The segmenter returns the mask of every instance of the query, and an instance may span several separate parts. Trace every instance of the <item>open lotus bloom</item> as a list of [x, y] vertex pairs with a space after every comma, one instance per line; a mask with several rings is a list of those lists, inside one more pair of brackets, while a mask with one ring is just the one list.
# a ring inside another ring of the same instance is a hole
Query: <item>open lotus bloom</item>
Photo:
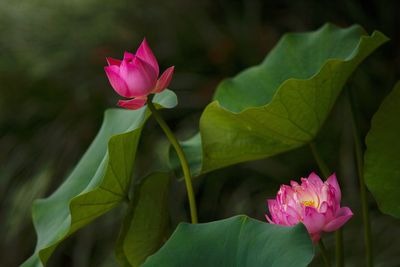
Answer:
[[321, 232], [328, 232], [335, 231], [346, 223], [353, 215], [352, 211], [347, 207], [340, 207], [341, 195], [341, 191], [335, 174], [331, 175], [324, 183], [316, 173], [311, 173], [308, 178], [301, 178], [301, 184], [291, 180], [290, 186], [286, 185], [281, 185], [280, 189], [277, 194], [276, 199], [271, 199], [267, 200], [268, 208], [270, 213], [270, 217], [266, 214], [266, 218], [269, 223], [287, 226], [292, 226], [300, 222], [304, 224], [310, 234], [314, 244], [320, 239]]
[[121, 107], [129, 109], [137, 109], [145, 105], [148, 95], [162, 92], [169, 84], [172, 78], [174, 67], [170, 67], [163, 72], [163, 73], [158, 80], [159, 68], [157, 60], [147, 43], [146, 39], [144, 39], [135, 54], [125, 52], [122, 60], [107, 58], [108, 66], [104, 67], [106, 73], [110, 83], [114, 90], [121, 96], [130, 99], [126, 100], [119, 100], [118, 105]]

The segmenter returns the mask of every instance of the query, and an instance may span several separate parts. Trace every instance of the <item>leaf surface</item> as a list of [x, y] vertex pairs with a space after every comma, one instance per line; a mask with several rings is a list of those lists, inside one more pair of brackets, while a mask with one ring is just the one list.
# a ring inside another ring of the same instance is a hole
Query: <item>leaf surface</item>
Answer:
[[400, 82], [398, 82], [391, 93], [385, 98], [380, 107], [372, 119], [371, 128], [366, 138], [367, 149], [365, 153], [365, 159], [364, 172], [366, 185], [375, 198], [381, 211], [400, 219], [400, 118]]
[[[34, 224], [38, 237], [34, 254], [21, 266], [44, 266], [59, 243], [76, 231], [116, 206], [127, 198], [127, 194], [133, 170], [136, 151], [142, 128], [149, 115], [147, 107], [137, 110], [110, 109], [106, 111], [101, 129], [92, 143], [81, 159], [62, 185], [48, 198], [39, 200], [34, 203], [32, 214]], [[159, 106], [172, 109], [177, 103], [176, 95], [171, 91], [167, 90], [155, 96], [154, 101]]]
[[157, 172], [151, 174], [142, 180], [141, 183], [135, 186], [135, 190], [134, 197], [127, 215], [124, 221], [121, 233], [117, 242], [117, 257], [122, 266], [140, 266], [148, 256], [156, 252], [167, 238], [167, 228], [169, 220], [168, 205], [168, 195], [170, 187], [170, 176], [166, 173]]
[[167, 242], [157, 253], [147, 259], [142, 267], [169, 266], [183, 266], [200, 267], [207, 266], [230, 267], [234, 266], [249, 267], [276, 267], [280, 266], [291, 267], [298, 267], [307, 266], [311, 261], [313, 257], [314, 251], [310, 238], [304, 226], [299, 224], [293, 227], [283, 227], [262, 222], [242, 215], [218, 221], [201, 224], [194, 224], [181, 223]]
[[[261, 64], [247, 69], [235, 76], [220, 83], [215, 94], [215, 100], [206, 107], [200, 119], [200, 138], [195, 137], [184, 144], [194, 174], [199, 174], [237, 163], [268, 157], [306, 145], [316, 137], [348, 78], [362, 61], [378, 47], [388, 40], [386, 36], [376, 30], [369, 37], [359, 25], [343, 29], [327, 24], [315, 31], [304, 33], [292, 33], [284, 35], [277, 45], [267, 56]], [[171, 163], [176, 162], [172, 154]]]

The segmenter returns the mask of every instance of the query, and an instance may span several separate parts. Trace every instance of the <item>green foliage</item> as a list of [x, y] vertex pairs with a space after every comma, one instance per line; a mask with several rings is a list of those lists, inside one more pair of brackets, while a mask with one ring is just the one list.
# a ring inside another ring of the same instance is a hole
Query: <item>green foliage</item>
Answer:
[[399, 192], [400, 186], [400, 125], [399, 121], [400, 111], [400, 82], [398, 82], [391, 93], [387, 96], [374, 116], [372, 120], [371, 128], [366, 138], [367, 149], [365, 155], [365, 164], [364, 169], [365, 181], [368, 188], [374, 196], [381, 211], [400, 219], [400, 196]]
[[[232, 79], [225, 80], [218, 87], [215, 96], [215, 101], [208, 105], [202, 115], [200, 122], [200, 128], [201, 138], [196, 137], [185, 145], [192, 166], [198, 166], [192, 171], [198, 174], [201, 165], [202, 173], [236, 163], [269, 157], [307, 144], [314, 139], [332, 108], [343, 86], [356, 67], [371, 53], [378, 47], [388, 40], [386, 36], [376, 31], [370, 36], [366, 35], [363, 29], [358, 26], [342, 29], [327, 23], [317, 31], [306, 33], [293, 33], [285, 35], [277, 45], [260, 65], [247, 69]], [[196, 153], [202, 152], [202, 157]]]
[[307, 266], [311, 261], [313, 257], [313, 247], [308, 234], [304, 226], [300, 224], [294, 227], [283, 227], [269, 224], [243, 216], [236, 216], [228, 219], [207, 223], [194, 225], [185, 223], [180, 224], [166, 244], [154, 255], [149, 257], [147, 261], [143, 264], [143, 267], [160, 266], [189, 266], [193, 267], [214, 266], [224, 267], [239, 266], [246, 267], [267, 266], [275, 266], [296, 267]]
[[159, 249], [166, 238], [167, 228], [169, 220], [168, 203], [168, 195], [170, 187], [170, 178], [168, 174], [164, 173], [153, 173], [145, 178], [139, 185], [135, 186], [135, 191], [132, 203], [130, 205], [130, 209], [124, 221], [123, 226], [117, 245], [117, 257], [122, 266], [139, 266], [144, 262], [147, 257], [155, 252]]
[[[364, 59], [387, 40], [386, 36], [377, 31], [368, 36], [360, 26], [341, 29], [327, 23], [316, 32], [286, 34], [261, 64], [243, 71], [234, 78], [223, 81], [218, 87], [214, 97], [215, 101], [207, 106], [200, 119], [200, 132], [182, 144], [189, 159], [191, 170], [196, 175], [237, 163], [268, 157], [306, 145], [315, 139], [348, 78]], [[169, 219], [167, 201], [171, 179], [167, 173], [152, 173], [134, 186], [133, 199], [129, 201], [129, 208], [117, 244], [117, 260], [124, 266], [165, 266], [305, 266], [311, 262], [314, 252], [309, 236], [304, 226], [282, 227], [265, 223], [243, 216], [197, 225], [181, 224], [163, 247], [156, 253], [166, 239]], [[143, 126], [150, 114], [145, 107], [137, 111], [117, 110], [108, 110], [99, 133], [76, 167], [59, 189], [47, 198], [36, 202], [33, 208], [33, 218], [38, 237], [35, 253], [22, 266], [44, 266], [58, 244], [76, 231], [116, 206], [128, 198], [136, 151]], [[399, 218], [400, 212], [395, 188], [400, 186], [398, 177], [400, 165], [396, 158], [399, 147], [395, 137], [400, 131], [398, 126], [393, 133], [389, 128], [395, 125], [400, 101], [400, 86], [398, 85], [382, 106], [375, 117], [371, 131], [367, 139], [368, 152], [366, 156], [366, 178], [368, 185], [384, 211]], [[176, 104], [176, 95], [169, 90], [153, 98], [158, 107], [173, 108]], [[178, 168], [179, 164], [175, 154], [170, 152], [170, 162], [173, 168]]]
[[[22, 266], [42, 266], [46, 263], [58, 244], [74, 232], [111, 209], [123, 201], [127, 199], [129, 186], [133, 169], [133, 164], [142, 127], [148, 116], [147, 107], [133, 111], [114, 109], [106, 111], [103, 124], [97, 136], [75, 168], [65, 181], [50, 197], [35, 202], [33, 209], [33, 220], [38, 236], [35, 252]], [[163, 107], [171, 108], [177, 104], [176, 96], [172, 91], [168, 90], [154, 98], [154, 102]]]

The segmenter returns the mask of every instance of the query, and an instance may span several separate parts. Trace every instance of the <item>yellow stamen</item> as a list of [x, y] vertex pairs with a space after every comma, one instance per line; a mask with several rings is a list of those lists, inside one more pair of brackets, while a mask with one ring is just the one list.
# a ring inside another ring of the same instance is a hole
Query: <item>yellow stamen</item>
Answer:
[[302, 204], [305, 206], [310, 206], [315, 207], [315, 202], [311, 200], [309, 201], [302, 201]]

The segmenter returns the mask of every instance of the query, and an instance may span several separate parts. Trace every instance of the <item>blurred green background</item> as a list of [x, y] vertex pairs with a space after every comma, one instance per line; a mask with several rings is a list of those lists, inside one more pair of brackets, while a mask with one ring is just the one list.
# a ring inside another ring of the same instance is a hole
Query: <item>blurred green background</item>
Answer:
[[[212, 0], [198, 1], [172, 0], [168, 1], [94, 0], [1, 0], [0, 5], [0, 171], [0, 266], [17, 266], [33, 252], [36, 239], [31, 219], [30, 210], [34, 199], [47, 196], [58, 187], [88, 146], [99, 128], [104, 110], [115, 106], [118, 97], [111, 88], [103, 71], [106, 56], [121, 57], [125, 50], [134, 51], [144, 36], [148, 39], [163, 69], [175, 64], [176, 73], [170, 86], [179, 96], [179, 106], [173, 110], [163, 112], [168, 121], [180, 138], [190, 137], [198, 128], [198, 120], [202, 110], [209, 102], [216, 86], [221, 79], [234, 75], [244, 68], [259, 63], [285, 32], [314, 30], [329, 21], [344, 27], [358, 22], [369, 32], [378, 29], [392, 39], [363, 63], [350, 82], [349, 87], [357, 96], [358, 120], [363, 136], [368, 131], [370, 119], [382, 100], [400, 76], [400, 1], [310, 1]], [[317, 170], [309, 149], [305, 147], [273, 158], [229, 167], [198, 178], [195, 183], [200, 212], [200, 221], [204, 222], [243, 213], [263, 220], [266, 198], [274, 196], [280, 183], [306, 175], [313, 170]], [[353, 147], [346, 99], [342, 95], [318, 139], [317, 144], [331, 168], [337, 172], [344, 188], [344, 203], [352, 208], [356, 215], [344, 229], [349, 266], [363, 266], [362, 234], [357, 181], [354, 168]], [[121, 206], [80, 231], [61, 245], [51, 259], [48, 266], [116, 266], [113, 249], [125, 208]], [[376, 266], [400, 266], [399, 246], [400, 222], [380, 213], [371, 197], [372, 221]], [[144, 132], [138, 159], [139, 175], [166, 149], [166, 141], [156, 124], [151, 119]], [[180, 220], [186, 220], [184, 206], [186, 199], [183, 185], [176, 181], [174, 198], [171, 202], [171, 230]], [[332, 235], [326, 235], [328, 247], [333, 247]], [[313, 264], [319, 266], [318, 257]]]

